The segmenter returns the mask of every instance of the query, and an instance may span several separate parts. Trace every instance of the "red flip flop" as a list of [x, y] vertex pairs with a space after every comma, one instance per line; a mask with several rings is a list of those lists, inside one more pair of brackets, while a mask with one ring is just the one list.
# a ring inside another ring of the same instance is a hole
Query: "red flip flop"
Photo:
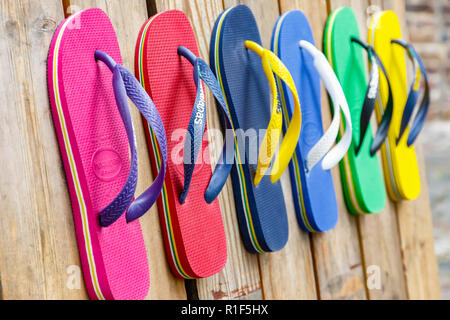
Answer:
[[[216, 274], [224, 267], [227, 257], [226, 241], [220, 207], [217, 200], [208, 199], [206, 193], [213, 176], [209, 156], [207, 135], [202, 130], [198, 141], [199, 157], [192, 168], [193, 173], [190, 185], [186, 188], [185, 173], [186, 167], [183, 160], [183, 147], [187, 129], [197, 117], [192, 113], [194, 108], [205, 121], [201, 124], [206, 128], [206, 108], [202, 85], [196, 86], [198, 79], [197, 73], [193, 74], [193, 64], [198, 68], [198, 50], [194, 33], [188, 19], [183, 12], [172, 10], [155, 15], [145, 23], [141, 30], [137, 43], [135, 60], [137, 76], [153, 100], [160, 114], [167, 133], [168, 164], [164, 186], [158, 201], [162, 229], [165, 241], [165, 248], [172, 271], [177, 277], [186, 279], [207, 277]], [[150, 127], [146, 126], [153, 172], [159, 172], [160, 159], [157, 144]], [[190, 52], [183, 57], [178, 51], [180, 47], [184, 47], [184, 52]], [[210, 68], [200, 60], [202, 68]], [[206, 84], [211, 87], [206, 79], [201, 79]], [[212, 79], [216, 80], [211, 72]]]

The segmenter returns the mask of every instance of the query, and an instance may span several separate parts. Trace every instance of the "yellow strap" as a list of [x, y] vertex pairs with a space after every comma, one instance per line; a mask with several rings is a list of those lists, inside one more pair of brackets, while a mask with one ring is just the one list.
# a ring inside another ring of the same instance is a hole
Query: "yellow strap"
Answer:
[[273, 98], [272, 107], [272, 115], [258, 155], [258, 164], [253, 184], [258, 185], [268, 168], [276, 150], [277, 145], [281, 135], [282, 125], [282, 111], [281, 104], [278, 98], [278, 92], [276, 83], [274, 73], [285, 83], [291, 91], [294, 99], [294, 112], [283, 140], [282, 141], [279, 152], [274, 162], [271, 173], [271, 179], [272, 183], [277, 182], [288, 165], [297, 145], [300, 133], [301, 123], [301, 115], [300, 104], [296, 87], [291, 75], [288, 70], [277, 56], [269, 50], [265, 49], [253, 41], [245, 41], [246, 48], [252, 50], [261, 57], [263, 68], [271, 88]]

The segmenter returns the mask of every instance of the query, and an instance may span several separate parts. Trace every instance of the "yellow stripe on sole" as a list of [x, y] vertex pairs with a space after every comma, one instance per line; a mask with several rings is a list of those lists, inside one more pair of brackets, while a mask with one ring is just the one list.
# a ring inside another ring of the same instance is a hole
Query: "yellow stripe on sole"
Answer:
[[[397, 146], [396, 141], [399, 134], [401, 120], [406, 102], [407, 96], [407, 83], [405, 53], [401, 47], [391, 45], [391, 39], [401, 39], [402, 36], [398, 19], [396, 15], [393, 11], [378, 12], [373, 18], [369, 27], [368, 38], [368, 42], [373, 45], [384, 65], [390, 81], [394, 100], [394, 105], [391, 125], [388, 132], [388, 136], [385, 144], [382, 148], [382, 155], [384, 172], [387, 184], [388, 193], [392, 200], [398, 201], [402, 199], [414, 199], [420, 194], [420, 176], [414, 146], [408, 147], [406, 143], [409, 128], [406, 129], [404, 135]], [[384, 113], [383, 104], [387, 99], [388, 93], [386, 80], [382, 77], [380, 85], [380, 95], [381, 99], [376, 103], [376, 114], [379, 121]]]
[[71, 175], [75, 189], [80, 209], [85, 248], [89, 265], [90, 275], [90, 280], [98, 299], [101, 300], [105, 300], [101, 290], [96, 270], [96, 266], [89, 230], [89, 225], [86, 207], [78, 176], [77, 169], [71, 147], [64, 116], [63, 113], [61, 99], [58, 85], [59, 81], [58, 76], [58, 66], [59, 50], [63, 34], [66, 29], [68, 24], [77, 16], [83, 11], [81, 11], [68, 18], [59, 31], [54, 49], [52, 70], [53, 76], [53, 88], [55, 96], [55, 101], [61, 128], [63, 135], [65, 145], [64, 145], [67, 157], [69, 161], [71, 171]]

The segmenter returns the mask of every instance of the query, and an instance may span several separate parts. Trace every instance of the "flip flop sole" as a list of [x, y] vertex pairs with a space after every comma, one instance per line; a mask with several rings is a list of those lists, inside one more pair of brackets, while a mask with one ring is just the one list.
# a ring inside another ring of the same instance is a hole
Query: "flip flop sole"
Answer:
[[[292, 189], [298, 220], [302, 229], [310, 232], [331, 230], [336, 224], [338, 217], [337, 201], [332, 178], [330, 170], [323, 170], [320, 164], [316, 165], [309, 173], [305, 172], [306, 157], [313, 146], [319, 141], [323, 134], [321, 107], [321, 91], [319, 74], [314, 66], [313, 57], [307, 52], [301, 49], [299, 43], [302, 39], [314, 44], [313, 34], [309, 23], [305, 15], [300, 11], [291, 11], [282, 15], [276, 23], [272, 39], [272, 49], [289, 70], [298, 89], [302, 113], [302, 128], [295, 154], [290, 164], [290, 170]], [[282, 89], [280, 95], [284, 110], [285, 119], [284, 124], [288, 123], [293, 113], [294, 101], [287, 86], [278, 79], [278, 87]]]
[[[196, 165], [188, 195], [184, 203], [180, 205], [179, 198], [184, 182], [183, 153], [184, 139], [197, 92], [193, 79], [193, 67], [189, 62], [177, 54], [177, 46], [184, 46], [198, 56], [198, 49], [193, 31], [188, 18], [180, 11], [173, 10], [154, 15], [141, 29], [136, 50], [136, 69], [141, 82], [153, 100], [162, 118], [168, 137], [168, 160], [166, 177], [162, 193], [158, 200], [160, 218], [167, 256], [173, 273], [178, 277], [187, 279], [207, 277], [215, 274], [223, 268], [227, 259], [227, 251], [225, 233], [218, 199], [209, 204], [205, 202], [204, 194], [212, 175], [209, 154], [207, 135], [205, 132], [199, 159]], [[161, 161], [156, 141], [150, 127], [146, 126], [153, 172], [158, 172]]]
[[[350, 43], [352, 37], [360, 38], [357, 21], [352, 9], [348, 7], [342, 7], [334, 11], [330, 16], [327, 22], [324, 39], [325, 53], [337, 76], [344, 91], [351, 112], [353, 141], [346, 155], [340, 163], [340, 169], [346, 203], [351, 213], [356, 214], [375, 213], [380, 211], [384, 208], [386, 201], [386, 193], [380, 166], [377, 157], [370, 156], [370, 148], [373, 138], [370, 123], [358, 156], [354, 152], [359, 141], [360, 129], [360, 119], [362, 107], [368, 84], [363, 49], [355, 44]], [[343, 124], [339, 134], [343, 134]]]
[[115, 198], [125, 183], [130, 167], [127, 135], [115, 102], [112, 84], [112, 75], [107, 66], [95, 61], [94, 52], [98, 49], [107, 53], [117, 61], [121, 62], [120, 51], [114, 29], [105, 13], [99, 9], [89, 9], [71, 16], [60, 25], [53, 38], [48, 59], [48, 82], [52, 112], [71, 197], [76, 234], [86, 286], [90, 297], [94, 299], [142, 299], [146, 297], [149, 287], [149, 275], [146, 251], [141, 229], [138, 220], [127, 224], [124, 214], [110, 227], [100, 227], [98, 213]]
[[[387, 183], [387, 188], [390, 198], [395, 201], [403, 199], [414, 199], [420, 194], [420, 176], [414, 146], [407, 147], [406, 142], [409, 131], [408, 127], [398, 145], [397, 146], [396, 140], [399, 135], [402, 116], [407, 97], [407, 82], [405, 53], [402, 48], [391, 44], [391, 39], [401, 39], [402, 37], [400, 26], [397, 16], [393, 11], [385, 11], [375, 15], [370, 25], [368, 33], [368, 42], [373, 45], [376, 51], [382, 60], [391, 83], [394, 101], [392, 120], [387, 139], [382, 148], [382, 155], [385, 179]], [[380, 87], [380, 91], [383, 103], [387, 100], [387, 87], [385, 79], [383, 77]], [[383, 114], [382, 106], [378, 101], [376, 108], [376, 113], [379, 120]]]
[[[263, 177], [259, 185], [255, 187], [253, 183], [257, 165], [256, 160], [259, 150], [255, 150], [258, 142], [263, 140], [259, 130], [266, 129], [270, 119], [271, 106], [269, 86], [262, 67], [261, 60], [256, 54], [247, 50], [244, 43], [246, 39], [260, 44], [261, 42], [256, 22], [249, 8], [245, 6], [237, 6], [224, 11], [216, 21], [212, 34], [210, 50], [211, 66], [221, 86], [234, 129], [240, 137], [236, 139], [235, 165], [232, 171], [232, 180], [241, 235], [245, 246], [248, 251], [254, 253], [260, 253], [280, 250], [285, 246], [289, 235], [287, 217], [283, 194], [280, 182], [272, 184], [268, 175]], [[257, 140], [245, 142], [245, 133], [251, 133]]]

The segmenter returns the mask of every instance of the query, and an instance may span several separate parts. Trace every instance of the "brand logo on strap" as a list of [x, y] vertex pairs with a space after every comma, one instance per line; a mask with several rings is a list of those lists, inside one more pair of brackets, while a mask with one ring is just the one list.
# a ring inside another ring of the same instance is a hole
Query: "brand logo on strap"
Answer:
[[370, 99], [374, 99], [377, 97], [378, 91], [379, 76], [378, 65], [374, 57], [371, 60], [372, 68], [372, 72], [371, 70], [372, 76], [372, 78], [369, 84], [369, 88], [368, 97]]
[[197, 125], [202, 125], [203, 123], [204, 116], [205, 112], [205, 106], [206, 106], [205, 102], [205, 98], [202, 85], [200, 83], [200, 94], [199, 101], [197, 107], [197, 111], [195, 117], [194, 124]]
[[276, 96], [277, 102], [277, 106], [276, 111], [279, 115], [282, 111], [281, 103], [279, 98], [279, 94], [277, 92], [277, 98]]
[[122, 161], [117, 152], [110, 148], [101, 148], [96, 151], [92, 159], [92, 167], [95, 174], [99, 179], [106, 182], [114, 180], [120, 172], [122, 165]]

